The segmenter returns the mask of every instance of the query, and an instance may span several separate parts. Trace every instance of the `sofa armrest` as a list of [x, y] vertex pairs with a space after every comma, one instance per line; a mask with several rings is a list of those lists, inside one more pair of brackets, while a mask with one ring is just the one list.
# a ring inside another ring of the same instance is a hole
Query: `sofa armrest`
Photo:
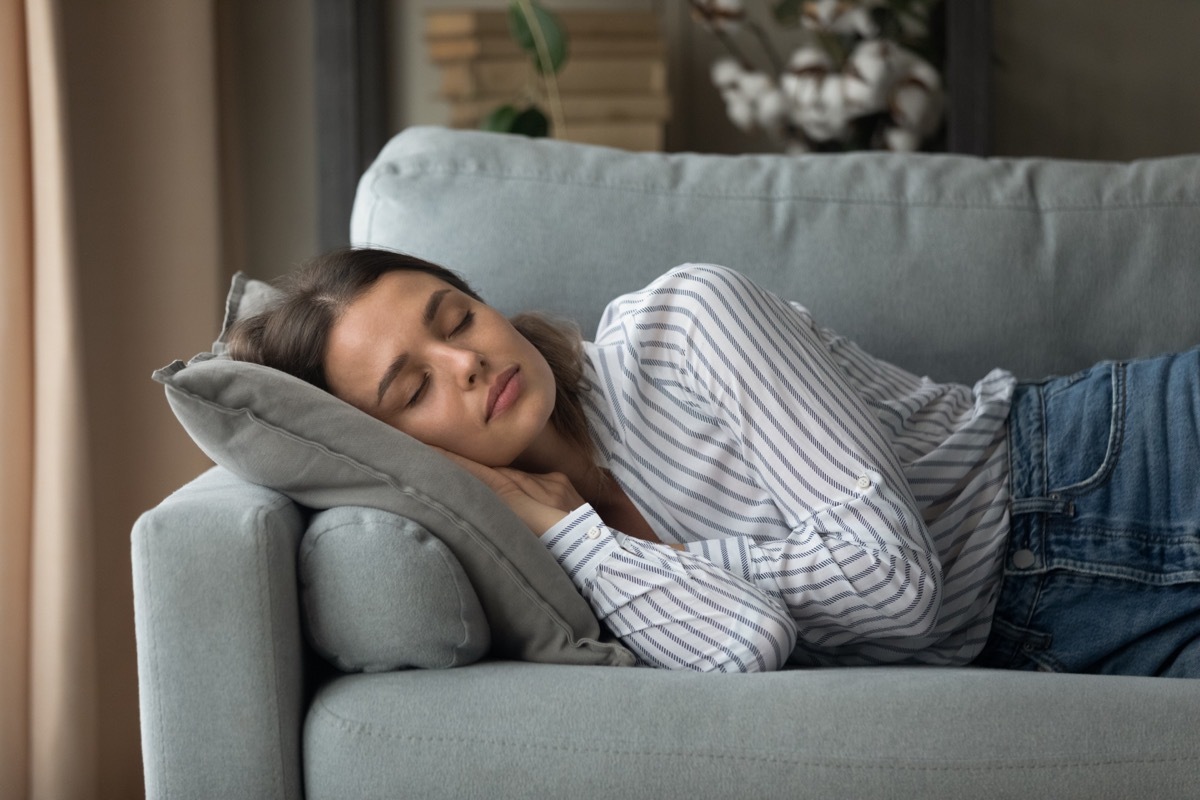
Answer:
[[303, 714], [303, 651], [296, 573], [296, 552], [305, 527], [303, 513], [283, 495], [245, 482], [216, 467], [186, 485], [136, 521], [132, 546], [142, 743], [147, 797], [302, 798], [300, 739]]

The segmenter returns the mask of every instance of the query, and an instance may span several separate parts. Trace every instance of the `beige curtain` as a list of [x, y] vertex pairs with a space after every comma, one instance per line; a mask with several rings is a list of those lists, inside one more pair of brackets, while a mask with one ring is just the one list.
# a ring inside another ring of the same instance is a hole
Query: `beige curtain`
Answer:
[[32, 299], [32, 203], [30, 179], [30, 118], [27, 96], [27, 56], [23, 7], [7, 0], [0, 7], [0, 119], [0, 265], [0, 334], [0, 379], [5, 387], [0, 393], [0, 654], [0, 797], [23, 797], [27, 795], [29, 747], [28, 725], [30, 541], [27, 533], [32, 525], [32, 366], [33, 362]]
[[[54, 9], [44, 4], [5, 3], [4, 92], [3, 278], [4, 286], [3, 395], [0, 406], [4, 427], [0, 481], [3, 487], [4, 679], [4, 796], [81, 796], [78, 788], [94, 782], [96, 772], [94, 627], [88, 613], [92, 540], [86, 486], [86, 461], [77, 457], [77, 446], [87, 438], [81, 409], [82, 383], [70, 208], [65, 201], [67, 158], [64, 138], [59, 55]], [[61, 762], [73, 764], [71, 771], [55, 769]]]
[[176, 425], [149, 374], [156, 366], [204, 348], [216, 328], [224, 272], [220, 264], [216, 106], [212, 3], [205, 0], [104, 0], [0, 0], [0, 798], [119, 798], [142, 796], [129, 537], [135, 517], [207, 464]]

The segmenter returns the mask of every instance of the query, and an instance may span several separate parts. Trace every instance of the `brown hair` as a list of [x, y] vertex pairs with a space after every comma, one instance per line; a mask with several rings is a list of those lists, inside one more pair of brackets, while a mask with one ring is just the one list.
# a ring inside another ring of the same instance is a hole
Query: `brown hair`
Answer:
[[[482, 298], [457, 274], [433, 263], [391, 251], [369, 248], [353, 248], [334, 251], [314, 259], [278, 282], [283, 298], [269, 310], [237, 322], [228, 335], [227, 352], [232, 359], [262, 364], [292, 375], [329, 392], [323, 362], [330, 331], [348, 305], [371, 287], [384, 274], [395, 271], [418, 271], [434, 276], [482, 303]], [[590, 463], [595, 464], [595, 446], [588, 431], [580, 397], [585, 388], [581, 336], [572, 323], [535, 313], [524, 313], [511, 318], [512, 325], [544, 356], [554, 375], [556, 384], [555, 406], [549, 420], [559, 432], [586, 454]]]

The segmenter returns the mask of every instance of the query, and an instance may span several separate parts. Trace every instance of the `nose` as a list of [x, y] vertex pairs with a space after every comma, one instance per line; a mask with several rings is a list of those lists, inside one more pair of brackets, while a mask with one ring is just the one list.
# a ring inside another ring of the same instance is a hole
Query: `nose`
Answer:
[[448, 372], [464, 389], [486, 384], [483, 374], [487, 366], [487, 361], [483, 355], [471, 349], [456, 346], [451, 343], [443, 343], [440, 349], [441, 360], [445, 365]]

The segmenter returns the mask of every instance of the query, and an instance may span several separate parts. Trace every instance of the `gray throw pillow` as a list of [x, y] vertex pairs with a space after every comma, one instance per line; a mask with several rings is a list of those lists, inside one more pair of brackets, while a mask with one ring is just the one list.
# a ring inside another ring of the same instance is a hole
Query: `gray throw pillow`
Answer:
[[[285, 373], [256, 364], [234, 361], [213, 352], [198, 355], [186, 364], [179, 360], [155, 372], [153, 378], [166, 386], [168, 402], [191, 437], [212, 460], [247, 481], [273, 488], [302, 505], [317, 509], [358, 506], [380, 509], [407, 518], [437, 537], [456, 558], [475, 590], [491, 631], [492, 653], [497, 656], [549, 663], [633, 665], [633, 654], [614, 641], [601, 641], [601, 627], [584, 599], [538, 539], [483, 483], [424, 445], [330, 395]], [[225, 332], [239, 318], [254, 313], [274, 296], [269, 286], [239, 274], [233, 282], [223, 333], [213, 351], [222, 352]], [[396, 599], [396, 607], [403, 613], [402, 599]]]
[[485, 655], [490, 645], [490, 631], [475, 592], [457, 560], [441, 542], [416, 523], [386, 511], [362, 507], [340, 506], [314, 514], [301, 543], [298, 568], [308, 636], [314, 648], [342, 671], [376, 672], [408, 667], [447, 668], [473, 663]]

